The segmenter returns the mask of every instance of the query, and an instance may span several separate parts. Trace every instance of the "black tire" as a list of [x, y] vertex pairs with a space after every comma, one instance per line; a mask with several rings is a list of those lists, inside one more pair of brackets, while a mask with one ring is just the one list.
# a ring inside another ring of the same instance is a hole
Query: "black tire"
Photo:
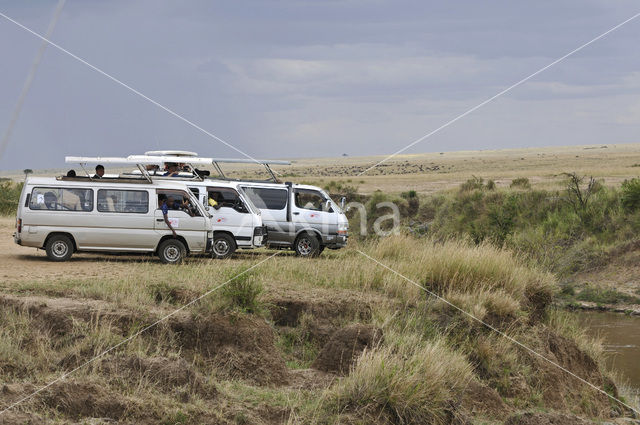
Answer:
[[234, 238], [228, 234], [224, 233], [214, 234], [214, 238], [212, 248], [212, 258], [221, 259], [225, 259], [230, 257], [235, 252], [236, 248], [236, 244]]
[[294, 249], [297, 255], [301, 257], [317, 257], [320, 253], [320, 244], [317, 238], [313, 234], [307, 233], [301, 233], [296, 239], [294, 243]]
[[320, 254], [324, 251], [325, 247], [324, 245], [320, 245], [318, 254]]
[[74, 245], [72, 241], [68, 236], [64, 235], [52, 235], [47, 241], [45, 248], [47, 256], [49, 260], [59, 262], [65, 261], [69, 260], [72, 255], [74, 251]]
[[158, 247], [157, 254], [162, 263], [167, 264], [180, 264], [185, 258], [187, 253], [185, 245], [181, 241], [177, 239], [165, 239]]

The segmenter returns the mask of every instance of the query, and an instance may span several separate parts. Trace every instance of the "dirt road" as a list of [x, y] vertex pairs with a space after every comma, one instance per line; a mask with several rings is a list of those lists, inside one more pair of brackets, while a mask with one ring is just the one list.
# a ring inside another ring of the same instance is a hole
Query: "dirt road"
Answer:
[[49, 262], [44, 251], [33, 248], [20, 246], [14, 243], [12, 236], [15, 230], [15, 219], [8, 217], [0, 217], [0, 283], [49, 279], [98, 277], [103, 276], [115, 276], [125, 274], [133, 261], [150, 259], [150, 256], [120, 256], [96, 254], [74, 254], [70, 261], [62, 263]]

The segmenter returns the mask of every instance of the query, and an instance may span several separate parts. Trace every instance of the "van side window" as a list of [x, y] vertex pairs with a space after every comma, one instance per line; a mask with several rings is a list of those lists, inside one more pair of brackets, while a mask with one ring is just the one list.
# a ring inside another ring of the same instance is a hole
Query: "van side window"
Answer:
[[199, 199], [199, 189], [196, 187], [190, 187], [189, 189], [195, 197]]
[[227, 207], [232, 208], [241, 213], [248, 213], [248, 211], [238, 194], [235, 190], [229, 188], [209, 187], [207, 189], [208, 194], [208, 198], [213, 200], [218, 205], [221, 207]]
[[132, 213], [139, 213], [143, 214], [149, 212], [149, 197], [147, 191], [125, 190], [99, 189], [98, 191], [97, 208], [99, 212]]
[[318, 211], [322, 211], [326, 202], [323, 196], [318, 192], [313, 190], [301, 189], [297, 189], [294, 194], [295, 204], [299, 208]]
[[93, 190], [81, 188], [55, 188], [35, 187], [32, 191], [29, 201], [29, 208], [33, 210], [79, 211], [89, 212], [93, 210]]
[[[181, 211], [193, 217], [201, 217], [202, 215], [196, 204], [195, 206], [186, 192], [175, 190], [157, 190], [158, 208], [160, 208], [161, 202], [160, 200], [161, 196], [165, 198], [168, 211]], [[197, 196], [193, 195], [197, 198]]]
[[265, 209], [280, 210], [284, 209], [287, 204], [287, 197], [288, 191], [281, 189], [247, 187], [243, 187], [244, 191], [257, 208]]

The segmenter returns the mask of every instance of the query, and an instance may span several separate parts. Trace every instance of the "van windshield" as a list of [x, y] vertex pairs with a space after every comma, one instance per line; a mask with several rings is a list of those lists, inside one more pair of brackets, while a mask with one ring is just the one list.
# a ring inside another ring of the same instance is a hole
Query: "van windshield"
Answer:
[[253, 214], [261, 215], [260, 210], [259, 210], [248, 196], [244, 190], [239, 186], [236, 188], [241, 198]]

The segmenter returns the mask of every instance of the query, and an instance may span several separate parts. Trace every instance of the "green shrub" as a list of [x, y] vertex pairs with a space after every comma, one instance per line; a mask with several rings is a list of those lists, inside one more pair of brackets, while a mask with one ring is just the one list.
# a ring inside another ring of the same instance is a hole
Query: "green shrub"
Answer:
[[[252, 273], [245, 273], [235, 278], [221, 288], [221, 293], [223, 297], [227, 302], [229, 307], [239, 309], [248, 313], [257, 313], [261, 311], [261, 306], [259, 301], [259, 297], [263, 291], [263, 287], [259, 280]], [[233, 276], [239, 274], [234, 272]]]
[[23, 185], [23, 183], [15, 183], [11, 181], [5, 181], [0, 183], [0, 215], [15, 215], [17, 211], [19, 200]]
[[640, 179], [634, 178], [630, 180], [626, 180], [622, 183], [621, 190], [622, 191], [621, 198], [621, 203], [625, 210], [630, 211], [638, 210], [640, 207]]
[[403, 192], [401, 193], [401, 197], [405, 199], [409, 199], [417, 197], [417, 193], [415, 190], [411, 190], [409, 191]]
[[599, 304], [615, 304], [619, 303], [640, 304], [640, 298], [619, 292], [611, 288], [603, 288], [592, 285], [588, 285], [580, 291], [576, 297], [576, 300], [592, 302]]
[[515, 188], [530, 189], [531, 187], [530, 183], [528, 178], [524, 177], [520, 177], [520, 178], [513, 179], [510, 185], [511, 188]]
[[484, 180], [480, 177], [472, 176], [472, 178], [467, 180], [466, 182], [461, 184], [460, 187], [460, 191], [463, 192], [477, 190], [482, 189]]

